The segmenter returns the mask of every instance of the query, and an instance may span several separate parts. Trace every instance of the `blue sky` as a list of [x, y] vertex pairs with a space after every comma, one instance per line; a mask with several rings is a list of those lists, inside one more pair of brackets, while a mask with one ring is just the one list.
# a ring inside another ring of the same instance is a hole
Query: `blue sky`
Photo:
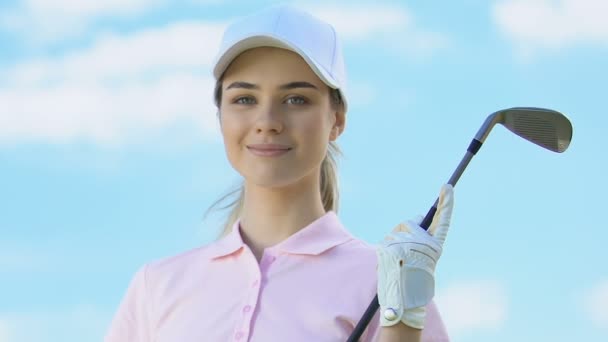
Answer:
[[[346, 131], [339, 140], [345, 156], [340, 163], [342, 196], [340, 216], [352, 233], [375, 244], [398, 222], [426, 212], [486, 116], [499, 109], [517, 106], [548, 107], [565, 113], [574, 125], [574, 137], [568, 152], [553, 154], [526, 142], [497, 126], [458, 184], [451, 231], [437, 271], [437, 301], [454, 341], [608, 341], [608, 281], [605, 208], [607, 163], [605, 85], [608, 78], [608, 4], [601, 0], [505, 0], [497, 1], [463, 0], [458, 2], [330, 1], [292, 2], [333, 23], [344, 40], [351, 103]], [[221, 214], [202, 220], [205, 209], [239, 180], [225, 159], [211, 98], [210, 65], [227, 22], [277, 1], [225, 1], [203, 0], [1, 1], [0, 10], [0, 341], [100, 341], [134, 271], [145, 262], [172, 255], [214, 240]]]

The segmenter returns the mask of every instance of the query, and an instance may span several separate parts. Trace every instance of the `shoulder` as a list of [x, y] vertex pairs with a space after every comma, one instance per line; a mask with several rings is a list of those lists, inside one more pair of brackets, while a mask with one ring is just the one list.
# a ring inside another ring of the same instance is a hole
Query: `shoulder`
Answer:
[[356, 258], [358, 260], [363, 260], [376, 261], [376, 247], [365, 241], [356, 237], [352, 237], [349, 241], [338, 245], [334, 247], [331, 251], [347, 256]]
[[199, 272], [191, 272], [204, 270], [211, 261], [211, 252], [213, 244], [211, 244], [184, 251], [174, 255], [154, 260], [147, 263], [142, 267], [138, 273], [143, 273], [141, 275], [150, 286], [156, 287], [164, 285], [175, 284], [175, 280], [182, 280]]
[[370, 285], [375, 286], [377, 275], [377, 260], [376, 247], [363, 240], [353, 237], [353, 238], [328, 250], [324, 253], [332, 262], [334, 270], [339, 270], [350, 277], [365, 279], [366, 282], [371, 281]]
[[[327, 217], [328, 227], [328, 236], [332, 242], [333, 246], [324, 252], [323, 254], [331, 259], [338, 260], [343, 265], [359, 265], [359, 268], [368, 269], [375, 272], [377, 261], [376, 247], [362, 239], [352, 234], [335, 212], [331, 212]], [[319, 234], [325, 234], [325, 230], [322, 230]]]
[[148, 269], [157, 272], [163, 272], [190, 266], [194, 263], [200, 262], [207, 259], [210, 259], [209, 252], [211, 245], [205, 245], [188, 250], [166, 257], [154, 260], [147, 264]]

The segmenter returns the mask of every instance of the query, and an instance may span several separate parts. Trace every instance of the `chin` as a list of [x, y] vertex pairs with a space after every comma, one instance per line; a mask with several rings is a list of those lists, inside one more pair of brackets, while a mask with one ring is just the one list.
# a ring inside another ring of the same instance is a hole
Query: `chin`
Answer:
[[269, 188], [274, 188], [274, 189], [286, 187], [297, 183], [297, 179], [286, 178], [280, 177], [272, 177], [265, 176], [261, 177], [257, 177], [247, 178], [246, 182], [260, 187]]
[[240, 172], [247, 184], [267, 188], [283, 188], [293, 186], [303, 185], [314, 182], [314, 176], [319, 172], [314, 168], [308, 170], [301, 165], [299, 166], [289, 167], [285, 168], [273, 167], [249, 168], [243, 172]]

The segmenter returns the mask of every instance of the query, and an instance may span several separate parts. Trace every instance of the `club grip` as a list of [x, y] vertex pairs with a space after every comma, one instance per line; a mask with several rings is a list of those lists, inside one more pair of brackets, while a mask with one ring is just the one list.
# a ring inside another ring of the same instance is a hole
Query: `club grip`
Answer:
[[[364, 330], [371, 319], [379, 307], [378, 297], [376, 295], [368, 307], [360, 321], [358, 323], [353, 332], [347, 341], [348, 342], [353, 342], [358, 341]], [[433, 205], [427, 213], [420, 225], [423, 229], [428, 230], [435, 214], [437, 210], [436, 205]]]
[[[467, 166], [473, 157], [478, 151], [483, 144], [482, 139], [475, 138], [471, 142], [465, 155], [450, 178], [448, 184], [455, 186]], [[347, 341], [348, 342], [353, 342], [358, 341], [363, 332], [379, 308], [378, 296], [376, 295], [369, 305], [363, 316], [358, 323]], [[438, 200], [437, 199], [424, 218], [420, 225], [423, 229], [428, 230], [431, 224], [437, 210]]]

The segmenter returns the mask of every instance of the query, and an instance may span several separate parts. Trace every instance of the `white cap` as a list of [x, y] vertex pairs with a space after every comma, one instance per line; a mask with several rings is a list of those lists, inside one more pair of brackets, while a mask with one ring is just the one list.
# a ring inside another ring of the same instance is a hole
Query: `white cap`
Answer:
[[221, 44], [220, 51], [215, 60], [213, 73], [216, 80], [220, 78], [233, 59], [246, 50], [263, 46], [283, 48], [297, 53], [304, 59], [319, 78], [330, 87], [339, 90], [346, 109], [346, 96], [345, 92], [346, 80], [346, 74], [341, 44], [332, 26], [308, 13], [287, 5], [280, 5], [271, 7], [244, 18], [231, 24], [224, 33]]

